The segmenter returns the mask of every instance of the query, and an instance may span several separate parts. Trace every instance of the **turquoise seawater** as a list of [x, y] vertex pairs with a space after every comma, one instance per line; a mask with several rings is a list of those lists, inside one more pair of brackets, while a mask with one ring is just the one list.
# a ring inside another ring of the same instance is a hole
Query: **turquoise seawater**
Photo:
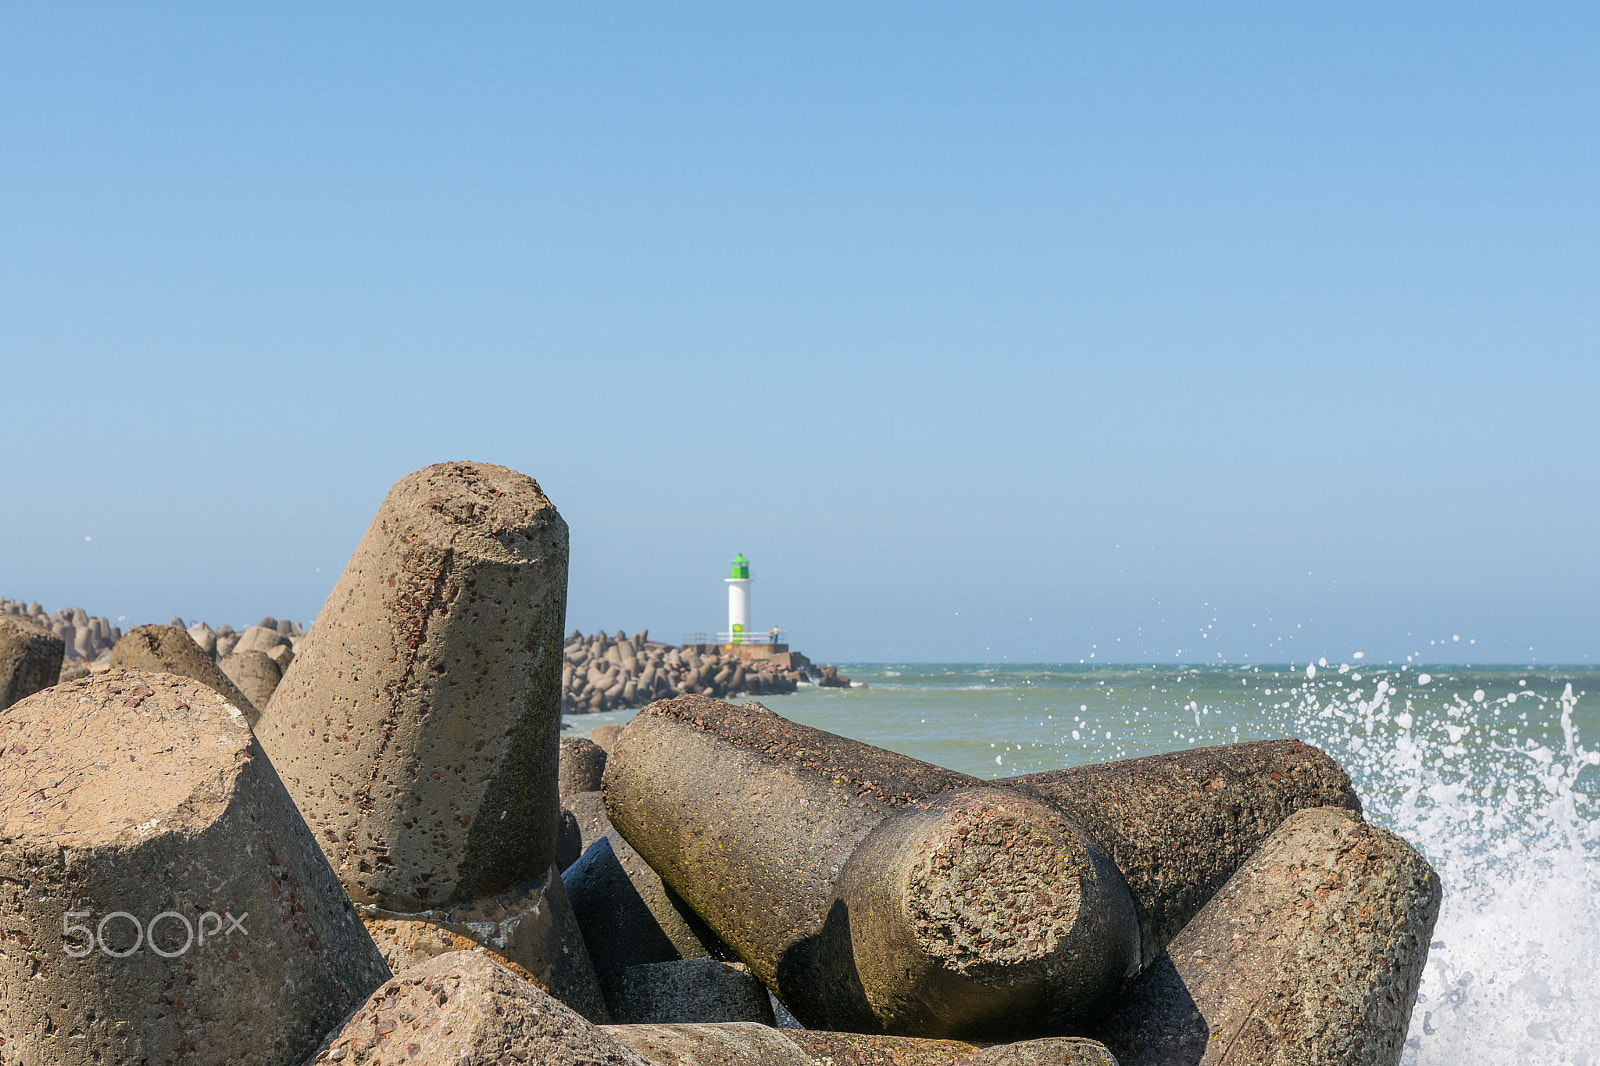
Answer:
[[[1403, 1061], [1418, 1066], [1516, 1063], [1600, 1064], [1600, 764], [1600, 669], [1589, 667], [1478, 668], [1368, 665], [1358, 661], [1317, 665], [1224, 667], [842, 663], [841, 671], [867, 687], [846, 689], [803, 688], [791, 695], [762, 697], [761, 702], [784, 717], [980, 776], [995, 777], [1234, 741], [1296, 736], [1327, 750], [1350, 772], [1370, 820], [1398, 832], [1422, 851], [1439, 872], [1446, 892]], [[569, 735], [630, 716], [628, 712], [569, 717]]]

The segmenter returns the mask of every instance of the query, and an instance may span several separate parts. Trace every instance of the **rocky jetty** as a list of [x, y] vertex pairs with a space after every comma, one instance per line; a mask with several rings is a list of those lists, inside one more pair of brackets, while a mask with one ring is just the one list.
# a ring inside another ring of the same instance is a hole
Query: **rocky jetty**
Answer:
[[[446, 462], [397, 481], [311, 629], [271, 619], [241, 632], [181, 623], [117, 631], [9, 603], [0, 623], [0, 1066], [159, 1062], [190, 1065], [609, 1063], [619, 1066], [1148, 1066], [1398, 1064], [1440, 900], [1439, 878], [1403, 839], [1366, 823], [1348, 777], [1328, 755], [1293, 739], [1238, 744], [987, 781], [786, 720], [752, 700], [735, 706], [718, 697], [848, 680], [784, 651], [657, 645], [646, 634], [564, 638], [567, 527], [532, 478], [488, 464]], [[571, 698], [596, 709], [646, 703], [631, 721], [560, 741], [560, 708]]]
[[0, 598], [0, 613], [24, 617], [52, 632], [64, 642], [64, 658], [70, 662], [91, 662], [111, 649], [122, 636], [122, 630], [103, 617], [91, 616], [83, 608], [61, 608], [52, 613], [47, 611], [38, 603], [27, 603]]
[[772, 651], [765, 645], [688, 644], [677, 646], [650, 640], [648, 630], [629, 635], [620, 629], [614, 636], [601, 632], [587, 636], [575, 630], [564, 641], [562, 679], [562, 711], [569, 714], [640, 708], [654, 701], [681, 695], [699, 695], [722, 699], [736, 695], [790, 694], [801, 684], [849, 688], [853, 683], [832, 665], [813, 665], [803, 654], [786, 650]]
[[[168, 626], [187, 631], [191, 639], [252, 704], [251, 715], [264, 706], [295, 654], [299, 641], [306, 635], [307, 627], [296, 621], [282, 620], [269, 616], [256, 625], [240, 630], [226, 624], [214, 628], [205, 621], [187, 625], [181, 617], [173, 617]], [[125, 637], [124, 631], [103, 617], [89, 615], [83, 608], [63, 608], [49, 614], [40, 604], [0, 599], [0, 617], [29, 622], [50, 632], [63, 642], [63, 657], [53, 682], [71, 680], [111, 668], [112, 651]], [[259, 652], [271, 660], [271, 666], [245, 658], [251, 652]], [[164, 654], [188, 658], [187, 653], [168, 648]]]

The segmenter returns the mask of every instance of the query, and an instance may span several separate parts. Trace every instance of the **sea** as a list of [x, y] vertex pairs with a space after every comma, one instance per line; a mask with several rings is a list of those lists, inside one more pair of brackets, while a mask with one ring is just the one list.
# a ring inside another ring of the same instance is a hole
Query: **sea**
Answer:
[[[1349, 771], [1369, 821], [1399, 833], [1425, 855], [1442, 878], [1444, 897], [1402, 1060], [1408, 1066], [1471, 1066], [1508, 1063], [1600, 1065], [1600, 667], [1368, 665], [1359, 660], [1272, 666], [839, 664], [859, 688], [802, 687], [792, 695], [760, 697], [761, 703], [787, 718], [982, 777], [998, 777], [1230, 742], [1293, 736], [1324, 749]], [[568, 717], [568, 736], [632, 716], [630, 711]]]

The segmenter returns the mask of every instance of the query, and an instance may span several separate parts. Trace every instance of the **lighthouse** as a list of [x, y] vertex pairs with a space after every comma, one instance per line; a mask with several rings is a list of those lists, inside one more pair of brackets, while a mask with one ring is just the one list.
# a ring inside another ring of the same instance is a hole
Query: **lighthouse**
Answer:
[[750, 592], [749, 561], [740, 553], [732, 560], [730, 574], [725, 580], [728, 587], [729, 644], [742, 644], [750, 628]]

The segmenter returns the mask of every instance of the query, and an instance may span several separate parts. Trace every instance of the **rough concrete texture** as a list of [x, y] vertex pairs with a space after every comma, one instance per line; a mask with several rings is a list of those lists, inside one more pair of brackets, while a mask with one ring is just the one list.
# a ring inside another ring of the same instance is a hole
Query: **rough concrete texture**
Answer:
[[954, 1059], [951, 1066], [1119, 1066], [1117, 1060], [1102, 1043], [1084, 1038], [1060, 1037], [1048, 1037], [1014, 1043], [994, 1045]]
[[421, 963], [386, 983], [342, 1024], [306, 1064], [337, 1063], [346, 1066], [509, 1066], [532, 1064], [539, 1066], [653, 1066], [650, 1062], [540, 989], [481, 952], [453, 952]]
[[294, 658], [294, 653], [289, 644], [285, 643], [273, 648], [265, 654], [280, 668], [280, 676], [287, 671]]
[[113, 670], [124, 670], [169, 673], [197, 680], [221, 694], [244, 714], [252, 728], [258, 723], [259, 710], [198, 646], [184, 629], [176, 626], [151, 624], [133, 628], [119, 640], [111, 652], [109, 667]]
[[255, 651], [267, 654], [274, 648], [289, 643], [288, 639], [275, 629], [257, 625], [246, 628], [232, 650], [232, 654]]
[[768, 990], [741, 965], [702, 957], [637, 966], [612, 972], [604, 979], [604, 990], [614, 1023], [624, 1024], [755, 1022], [770, 1026], [776, 1025]]
[[1128, 883], [1140, 922], [1143, 966], [1151, 964], [1170, 941], [1256, 849], [1292, 812], [1309, 807], [1340, 806], [1360, 814], [1360, 805], [1346, 773], [1325, 752], [1296, 740], [1288, 739], [1217, 746], [998, 780], [991, 784], [1013, 788], [1058, 809], [1112, 857]]
[[557, 837], [558, 867], [563, 873], [574, 864], [588, 847], [612, 828], [605, 812], [602, 792], [592, 791], [563, 796]]
[[299, 651], [256, 730], [353, 900], [404, 912], [487, 896], [539, 875], [555, 861], [560, 670], [568, 556], [567, 526], [533, 479], [501, 466], [447, 462], [406, 475], [390, 490]]
[[186, 628], [189, 635], [207, 656], [215, 660], [218, 643], [218, 634], [210, 625], [204, 622], [197, 622]]
[[359, 908], [364, 920], [392, 969], [400, 970], [447, 951], [484, 949], [536, 982], [541, 988], [594, 1022], [610, 1021], [596, 974], [559, 876], [552, 868], [545, 877], [496, 895], [465, 904], [414, 914], [397, 913], [369, 906]]
[[956, 1041], [799, 1030], [781, 1030], [749, 1022], [713, 1024], [647, 1024], [606, 1026], [602, 1031], [637, 1051], [658, 1066], [949, 1066], [957, 1057], [977, 1051], [973, 1045]]
[[657, 1066], [1118, 1066], [1105, 1046], [1082, 1038], [1049, 1038], [978, 1048], [964, 1042], [811, 1030], [779, 1030], [755, 1023], [727, 1023], [719, 1024], [639, 1024], [602, 1027], [602, 1031], [639, 1052]]
[[282, 673], [278, 664], [265, 653], [254, 650], [242, 652], [236, 650], [217, 662], [218, 667], [238, 688], [255, 707], [265, 710], [281, 680]]
[[624, 726], [619, 724], [609, 724], [596, 727], [589, 732], [589, 739], [595, 743], [608, 753], [614, 748], [616, 741], [620, 736]]
[[0, 613], [0, 709], [4, 709], [42, 689], [57, 683], [65, 653], [65, 642], [49, 629], [19, 615]]
[[687, 958], [726, 957], [727, 947], [615, 830], [611, 828], [563, 873], [563, 882], [595, 967], [602, 976], [626, 968]]
[[652, 704], [629, 722], [608, 761], [603, 790], [614, 827], [808, 1027], [940, 1037], [1059, 1030], [1093, 1016], [1138, 966], [1139, 935], [1127, 889], [1111, 862], [1055, 811], [1014, 791], [987, 788], [975, 778], [787, 721], [754, 702], [738, 706], [692, 695]]
[[600, 790], [607, 753], [591, 740], [580, 738], [564, 738], [560, 740], [559, 785], [560, 796], [564, 798], [573, 794]]
[[[631, 1049], [656, 1066], [816, 1066], [816, 1060], [790, 1039], [788, 1033], [757, 1023], [723, 1023], [719, 1024], [640, 1024], [607, 1026], [601, 1031]], [[906, 1062], [905, 1066], [922, 1066]]]
[[1426, 861], [1400, 837], [1362, 822], [1348, 810], [1329, 807], [1301, 811], [1290, 816], [1171, 943], [1166, 956], [1134, 983], [1118, 1012], [1097, 1033], [1124, 1066], [1359, 1064], [1365, 1066], [1398, 1064], [1441, 899], [1440, 881]]
[[114, 671], [51, 688], [0, 712], [0, 1006], [0, 1063], [36, 1065], [99, 1062], [287, 1064], [300, 1062], [339, 1020], [390, 974], [238, 708], [197, 680], [173, 674]]
[[579, 832], [582, 850], [586, 850], [596, 840], [606, 835], [612, 828], [604, 803], [603, 793], [599, 791], [575, 793], [562, 798], [562, 807], [573, 815]]
[[360, 908], [362, 921], [391, 971], [398, 973], [428, 959], [453, 951], [472, 951], [482, 949], [482, 944], [470, 930], [410, 914], [398, 914], [377, 908]]

